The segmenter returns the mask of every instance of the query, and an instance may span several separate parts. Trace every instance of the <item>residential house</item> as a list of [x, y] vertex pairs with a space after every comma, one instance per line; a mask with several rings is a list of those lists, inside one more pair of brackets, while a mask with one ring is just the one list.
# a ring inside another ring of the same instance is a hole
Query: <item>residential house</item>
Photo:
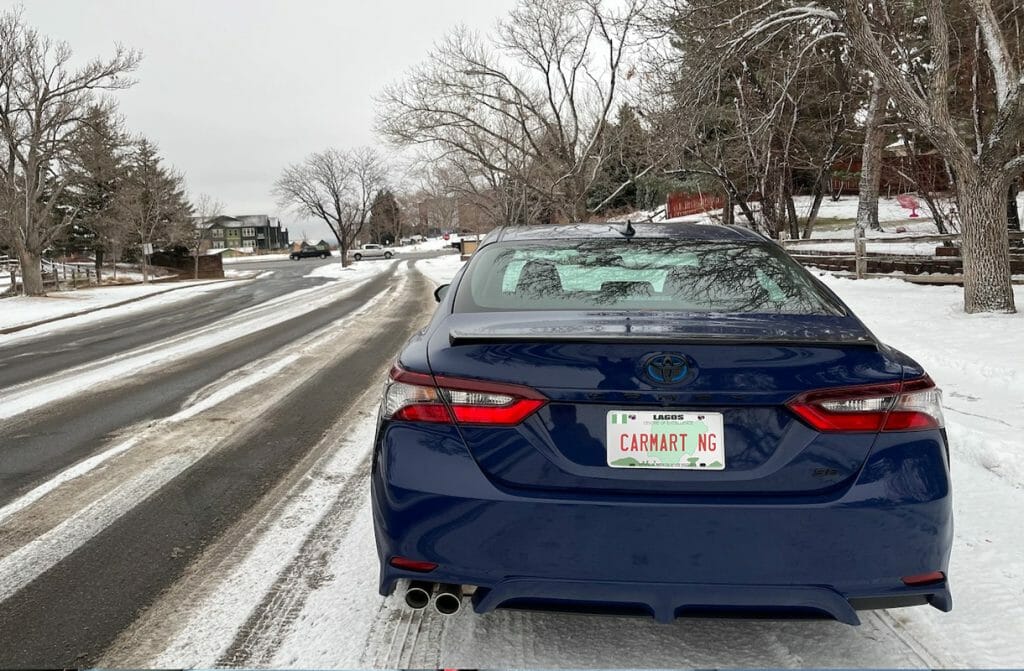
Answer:
[[216, 249], [286, 250], [290, 247], [288, 230], [282, 227], [280, 219], [266, 215], [242, 215], [236, 216], [220, 215], [202, 225], [207, 229], [202, 250]]

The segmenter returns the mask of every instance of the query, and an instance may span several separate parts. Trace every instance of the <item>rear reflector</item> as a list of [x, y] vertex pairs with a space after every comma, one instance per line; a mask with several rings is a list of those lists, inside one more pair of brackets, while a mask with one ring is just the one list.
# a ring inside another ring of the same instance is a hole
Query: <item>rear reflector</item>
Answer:
[[919, 586], [941, 582], [945, 580], [945, 574], [939, 570], [927, 573], [900, 578], [904, 584], [908, 586]]
[[389, 564], [393, 567], [405, 570], [424, 573], [433, 571], [438, 567], [438, 563], [414, 560], [396, 555], [389, 560]]
[[804, 393], [790, 400], [787, 405], [795, 414], [814, 429], [824, 432], [856, 432], [905, 431], [940, 428], [944, 426], [941, 404], [941, 392], [927, 375], [914, 380], [893, 383], [828, 389]]
[[507, 426], [517, 425], [546, 403], [547, 399], [537, 391], [525, 386], [469, 379], [445, 377], [409, 372], [395, 365], [391, 372], [391, 381], [386, 389], [382, 410], [382, 418], [401, 421]]

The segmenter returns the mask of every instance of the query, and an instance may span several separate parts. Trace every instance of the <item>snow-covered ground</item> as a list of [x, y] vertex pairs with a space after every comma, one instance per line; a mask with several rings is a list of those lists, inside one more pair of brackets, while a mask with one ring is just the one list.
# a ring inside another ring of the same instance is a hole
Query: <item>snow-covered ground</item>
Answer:
[[397, 260], [388, 261], [384, 260], [366, 260], [357, 262], [346, 267], [340, 262], [321, 265], [317, 267], [304, 277], [308, 278], [324, 278], [349, 282], [357, 282], [365, 280], [393, 267]]
[[394, 248], [399, 251], [418, 252], [438, 251], [440, 250], [451, 249], [453, 244], [460, 242], [462, 238], [458, 235], [450, 235], [448, 240], [444, 240], [443, 237], [429, 238], [424, 242]]
[[[130, 311], [144, 307], [148, 309], [156, 301], [171, 302], [192, 297], [200, 293], [225, 287], [225, 282], [214, 280], [176, 282], [172, 284], [161, 283], [118, 286], [114, 285], [54, 293], [46, 296], [32, 297], [17, 296], [0, 300], [0, 329], [64, 317], [77, 313], [111, 307], [125, 301], [132, 301], [149, 296], [149, 300], [132, 303], [116, 309]], [[0, 343], [5, 342], [4, 336], [0, 335]]]
[[282, 261], [289, 260], [289, 256], [290, 252], [286, 252], [271, 254], [255, 254], [247, 256], [223, 257], [221, 262], [225, 265], [254, 262], [263, 262]]
[[[855, 220], [859, 201], [857, 195], [845, 195], [834, 201], [828, 196], [820, 204], [818, 218], [822, 225], [814, 233], [820, 237], [852, 237], [852, 229], [847, 229], [845, 236], [837, 230], [830, 230], [836, 220]], [[900, 206], [895, 197], [890, 198], [884, 196], [879, 199], [879, 221], [894, 226], [905, 226], [915, 228], [920, 232], [937, 232], [931, 219], [930, 212], [922, 200], [917, 219], [910, 217], [911, 211]], [[621, 221], [628, 219], [641, 222], [652, 215], [656, 221], [673, 222], [707, 222], [719, 220], [719, 210], [670, 219], [664, 218], [664, 208], [651, 211], [642, 211], [615, 218]], [[798, 217], [803, 218], [807, 217], [811, 211], [812, 200], [811, 196], [795, 196], [794, 203]], [[940, 208], [948, 207], [948, 202], [938, 201]], [[738, 220], [743, 216], [737, 207], [736, 216]], [[1019, 203], [1024, 207], [1024, 194], [1022, 194]]]
[[416, 262], [414, 267], [436, 284], [441, 284], [450, 283], [454, 276], [464, 263], [458, 253], [438, 257], [420, 260]]

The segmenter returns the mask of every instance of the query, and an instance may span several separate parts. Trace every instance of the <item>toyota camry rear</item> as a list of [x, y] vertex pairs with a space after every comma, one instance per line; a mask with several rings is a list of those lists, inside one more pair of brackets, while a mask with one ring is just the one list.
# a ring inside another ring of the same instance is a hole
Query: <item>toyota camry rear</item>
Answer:
[[938, 391], [924, 370], [909, 357], [879, 342], [837, 297], [773, 243], [744, 229], [705, 225], [584, 225], [503, 229], [489, 236], [451, 284], [441, 289], [434, 319], [402, 350], [385, 387], [373, 459], [372, 496], [382, 595], [401, 589], [409, 605], [454, 613], [467, 596], [481, 614], [500, 607], [647, 614], [665, 623], [685, 614], [825, 616], [856, 625], [858, 609], [929, 604], [945, 612], [951, 608], [948, 573], [952, 526], [948, 452]]

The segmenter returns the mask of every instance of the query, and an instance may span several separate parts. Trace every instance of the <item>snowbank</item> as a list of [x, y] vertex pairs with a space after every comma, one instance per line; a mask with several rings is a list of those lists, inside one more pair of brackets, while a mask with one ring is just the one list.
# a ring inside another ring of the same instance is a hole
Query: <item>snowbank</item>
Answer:
[[397, 261], [382, 261], [366, 260], [354, 263], [346, 268], [340, 261], [319, 266], [303, 277], [308, 278], [322, 278], [340, 281], [363, 281], [393, 267]]
[[432, 281], [440, 285], [450, 283], [457, 272], [462, 267], [463, 263], [459, 254], [453, 254], [446, 256], [420, 260], [416, 262], [415, 268]]

